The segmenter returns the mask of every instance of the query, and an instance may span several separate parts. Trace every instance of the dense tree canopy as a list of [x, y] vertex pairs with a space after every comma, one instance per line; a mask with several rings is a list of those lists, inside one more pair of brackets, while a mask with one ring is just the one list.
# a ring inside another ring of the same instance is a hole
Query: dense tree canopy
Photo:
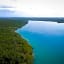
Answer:
[[0, 64], [32, 64], [33, 60], [32, 48], [28, 43], [26, 40], [21, 37], [20, 36], [20, 35], [15, 32], [16, 29], [20, 27], [21, 27], [27, 23], [28, 22], [20, 20], [6, 19], [0, 19]]

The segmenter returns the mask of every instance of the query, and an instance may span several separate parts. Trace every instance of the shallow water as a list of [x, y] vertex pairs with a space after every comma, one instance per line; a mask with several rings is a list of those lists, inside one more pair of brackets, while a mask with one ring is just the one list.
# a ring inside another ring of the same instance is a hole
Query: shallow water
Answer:
[[30, 45], [33, 47], [34, 53], [34, 64], [64, 64], [64, 24], [60, 24], [53, 22], [55, 23], [51, 22], [39, 21], [29, 21], [29, 23], [22, 28], [21, 28], [16, 31], [26, 39], [28, 40]]

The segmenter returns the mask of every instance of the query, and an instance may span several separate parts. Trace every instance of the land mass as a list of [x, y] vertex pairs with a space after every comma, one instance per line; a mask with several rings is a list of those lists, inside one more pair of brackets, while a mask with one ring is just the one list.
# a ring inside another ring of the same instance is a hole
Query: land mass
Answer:
[[32, 64], [33, 62], [33, 51], [32, 53], [33, 49], [32, 48], [25, 39], [23, 39], [20, 35], [15, 32], [15, 30], [16, 30], [21, 27], [25, 25], [26, 23], [27, 25], [27, 21], [25, 20], [17, 20], [10, 18], [0, 18], [0, 64]]
[[[64, 23], [64, 17], [6, 17], [11, 19], [12, 18], [15, 20], [21, 20], [21, 19], [25, 21], [30, 21], [28, 20], [36, 21], [40, 21], [51, 22]], [[5, 16], [4, 18], [6, 18]], [[2, 18], [2, 17], [1, 16], [1, 18]]]

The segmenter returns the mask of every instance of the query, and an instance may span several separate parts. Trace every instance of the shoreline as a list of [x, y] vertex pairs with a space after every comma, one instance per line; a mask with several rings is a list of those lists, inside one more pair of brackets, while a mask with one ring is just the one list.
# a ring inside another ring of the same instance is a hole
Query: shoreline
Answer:
[[[26, 22], [17, 20], [9, 19], [4, 20], [6, 19], [0, 19], [0, 28], [1, 26], [0, 32], [0, 36], [1, 34], [0, 39], [0, 50], [1, 54], [0, 52], [0, 57], [3, 57], [1, 58], [0, 59], [1, 60], [2, 60], [0, 63], [2, 64], [4, 62], [5, 63], [9, 63], [10, 64], [12, 62], [14, 64], [17, 62], [18, 64], [22, 63], [20, 64], [24, 63], [23, 64], [25, 63], [28, 64], [32, 64], [33, 62], [33, 57], [32, 53], [33, 55], [33, 50], [31, 46], [28, 44], [27, 40], [26, 40], [17, 33], [14, 31], [21, 27], [22, 29], [22, 25], [23, 26], [28, 22], [24, 21]], [[6, 60], [7, 57], [8, 60]], [[1, 49], [2, 49], [3, 50], [1, 50]], [[10, 61], [10, 59], [11, 59], [11, 60]]]

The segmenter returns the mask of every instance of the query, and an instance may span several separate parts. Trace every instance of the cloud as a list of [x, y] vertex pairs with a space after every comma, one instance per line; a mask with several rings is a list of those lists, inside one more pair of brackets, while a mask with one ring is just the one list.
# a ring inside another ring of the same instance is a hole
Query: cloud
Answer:
[[27, 13], [16, 11], [10, 9], [12, 8], [4, 8], [6, 9], [2, 8], [4, 9], [0, 9], [0, 17], [30, 17], [30, 15], [26, 14]]
[[17, 3], [13, 0], [0, 0], [0, 7], [15, 7], [16, 6], [15, 3]]
[[0, 8], [14, 8], [11, 6], [0, 6]]
[[0, 10], [5, 9], [13, 11], [15, 11], [16, 4], [16, 0], [0, 0]]
[[16, 9], [19, 3], [17, 5], [17, 0], [0, 0], [0, 17], [26, 17], [30, 16], [30, 15], [22, 11], [20, 11]]
[[39, 17], [37, 16], [41, 17], [39, 16], [44, 17], [64, 17], [64, 0], [16, 0], [16, 10], [21, 11], [22, 11], [33, 16]]
[[64, 0], [0, 0], [0, 8], [7, 8], [11, 10], [12, 9], [16, 10], [14, 11], [18, 11], [26, 13], [28, 13], [26, 14], [36, 17], [34, 16], [39, 17], [37, 16], [42, 17], [64, 17]]

